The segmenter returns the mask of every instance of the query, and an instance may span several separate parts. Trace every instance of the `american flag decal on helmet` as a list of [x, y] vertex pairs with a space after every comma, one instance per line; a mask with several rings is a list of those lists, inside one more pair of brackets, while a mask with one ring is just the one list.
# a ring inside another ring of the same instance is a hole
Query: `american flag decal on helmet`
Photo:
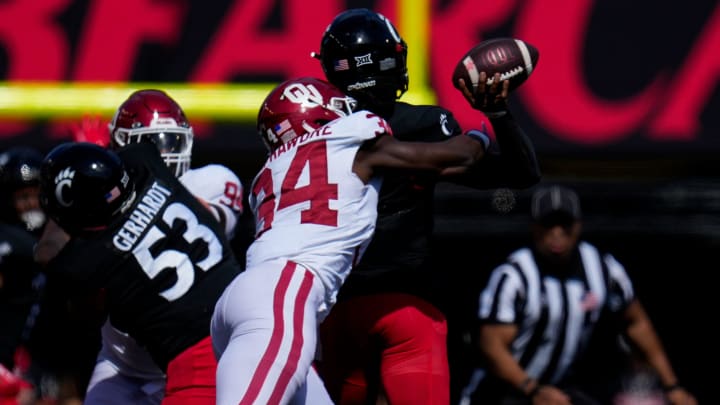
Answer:
[[121, 193], [119, 188], [116, 185], [110, 192], [106, 194], [105, 198], [108, 203], [112, 202], [113, 201], [118, 197], [119, 197]]
[[349, 64], [347, 59], [341, 59], [334, 62], [334, 69], [335, 71], [339, 71], [348, 70], [349, 68]]
[[291, 126], [290, 122], [286, 119], [278, 124], [273, 128], [276, 134], [281, 134], [290, 129], [292, 127]]

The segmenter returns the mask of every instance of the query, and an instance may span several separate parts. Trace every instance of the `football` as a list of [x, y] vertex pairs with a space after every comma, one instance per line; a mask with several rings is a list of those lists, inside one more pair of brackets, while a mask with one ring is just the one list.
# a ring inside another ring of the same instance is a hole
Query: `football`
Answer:
[[514, 38], [496, 38], [483, 41], [468, 51], [456, 65], [452, 78], [454, 86], [459, 89], [459, 79], [463, 78], [466, 84], [472, 83], [473, 89], [477, 87], [481, 71], [486, 72], [488, 78], [486, 84], [492, 85], [494, 73], [501, 73], [501, 80], [510, 80], [509, 90], [511, 91], [517, 88], [526, 81], [534, 70], [539, 60], [539, 52], [537, 48], [522, 40]]

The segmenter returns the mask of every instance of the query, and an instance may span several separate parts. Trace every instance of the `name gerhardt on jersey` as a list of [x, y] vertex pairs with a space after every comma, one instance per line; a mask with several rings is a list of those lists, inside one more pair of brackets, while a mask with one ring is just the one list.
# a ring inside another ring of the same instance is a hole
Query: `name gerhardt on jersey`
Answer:
[[154, 222], [155, 217], [164, 205], [171, 194], [170, 190], [157, 182], [154, 182], [140, 200], [137, 205], [131, 212], [128, 218], [120, 229], [113, 237], [113, 244], [117, 249], [125, 252], [130, 251], [137, 242], [139, 237], [141, 237], [149, 225]]
[[[235, 173], [225, 166], [217, 164], [209, 164], [201, 167], [190, 169], [177, 179], [195, 196], [206, 202], [211, 208], [225, 228], [225, 233], [228, 239], [232, 239], [239, 217], [242, 213], [243, 207], [243, 188], [240, 180]], [[153, 380], [164, 380], [165, 376], [143, 347], [138, 345], [136, 341], [127, 334], [116, 329], [107, 321], [102, 328], [103, 347], [99, 359], [110, 361], [115, 372], [123, 375], [148, 381]], [[155, 208], [159, 209], [164, 203], [165, 191], [170, 192], [158, 183], [157, 188], [151, 187], [148, 193], [150, 200], [145, 204], [138, 204], [138, 209], [151, 214]], [[123, 238], [120, 232], [115, 237], [119, 241], [114, 241], [115, 245], [132, 242], [132, 238]], [[134, 225], [123, 225], [122, 233], [126, 228], [133, 229], [136, 222], [144, 225], [145, 220], [135, 221], [132, 214], [129, 220]], [[142, 218], [142, 214], [137, 215]]]
[[224, 232], [215, 218], [178, 180], [167, 168], [153, 144], [137, 143], [123, 148], [119, 153], [128, 172], [132, 173], [136, 186], [137, 197], [122, 215], [109, 224], [108, 228], [92, 238], [73, 237], [51, 263], [50, 271], [66, 280], [68, 290], [76, 289], [104, 290], [109, 318], [113, 326], [128, 333], [146, 348], [161, 369], [166, 368], [168, 362], [184, 350], [208, 336], [210, 317], [215, 303], [227, 284], [239, 273], [240, 268], [233, 256]]
[[352, 267], [359, 259], [373, 234], [377, 215], [377, 199], [381, 179], [376, 177], [366, 185], [353, 171], [353, 164], [356, 154], [362, 143], [388, 131], [386, 121], [367, 111], [359, 111], [349, 116], [338, 119], [310, 133], [298, 137], [273, 151], [253, 182], [248, 203], [256, 218], [256, 239], [247, 252], [247, 266], [251, 267], [261, 262], [276, 259], [291, 260], [306, 267], [321, 279], [326, 288], [327, 305], [334, 303], [336, 293]]

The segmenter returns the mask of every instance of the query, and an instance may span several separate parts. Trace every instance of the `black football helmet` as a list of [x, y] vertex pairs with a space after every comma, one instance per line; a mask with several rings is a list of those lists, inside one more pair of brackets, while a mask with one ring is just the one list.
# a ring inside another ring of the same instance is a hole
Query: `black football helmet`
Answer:
[[[37, 231], [44, 225], [46, 217], [39, 205], [37, 199], [37, 192], [40, 182], [40, 172], [43, 156], [38, 150], [30, 147], [16, 146], [8, 149], [0, 154], [0, 220], [6, 223], [21, 225], [29, 231]], [[22, 203], [17, 201], [23, 199]]]
[[40, 193], [40, 202], [50, 218], [71, 235], [80, 235], [105, 229], [113, 219], [131, 204], [135, 195], [133, 182], [126, 171], [122, 162], [115, 152], [92, 143], [78, 142], [80, 143], [64, 143], [54, 148], [44, 159], [41, 170]]
[[380, 114], [384, 111], [392, 111], [395, 101], [407, 91], [409, 80], [407, 69], [407, 46], [390, 20], [380, 14], [365, 8], [358, 8], [345, 11], [336, 16], [327, 28], [322, 38], [320, 53], [313, 55], [320, 60], [327, 80], [356, 99], [361, 107]]

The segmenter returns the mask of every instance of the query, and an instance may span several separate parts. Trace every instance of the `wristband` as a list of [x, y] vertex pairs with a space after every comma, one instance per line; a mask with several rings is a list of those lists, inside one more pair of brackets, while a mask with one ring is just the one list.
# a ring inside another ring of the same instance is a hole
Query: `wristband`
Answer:
[[466, 135], [471, 137], [476, 140], [480, 141], [484, 146], [484, 150], [486, 150], [487, 151], [489, 147], [491, 142], [490, 137], [486, 134], [478, 130], [470, 130], [466, 132]]
[[495, 111], [489, 112], [483, 111], [483, 112], [487, 117], [492, 119], [495, 118], [499, 118], [507, 114], [507, 110], [498, 110], [500, 111]]

